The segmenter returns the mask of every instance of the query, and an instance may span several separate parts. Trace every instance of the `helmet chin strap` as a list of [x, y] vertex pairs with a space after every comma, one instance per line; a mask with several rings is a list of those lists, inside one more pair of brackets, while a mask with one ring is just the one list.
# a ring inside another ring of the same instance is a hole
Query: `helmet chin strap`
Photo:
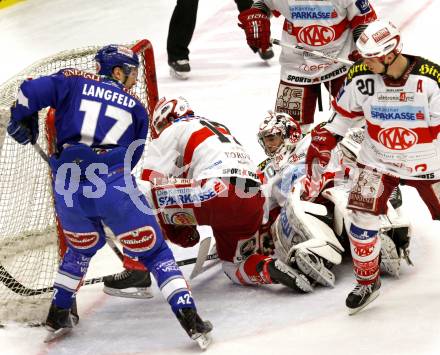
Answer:
[[395, 55], [393, 60], [390, 63], [386, 64], [383, 62], [382, 63], [384, 66], [384, 72], [380, 73], [386, 75], [388, 76], [387, 72], [388, 72], [389, 67], [393, 65], [397, 59], [399, 54], [394, 51], [393, 52], [394, 56]]

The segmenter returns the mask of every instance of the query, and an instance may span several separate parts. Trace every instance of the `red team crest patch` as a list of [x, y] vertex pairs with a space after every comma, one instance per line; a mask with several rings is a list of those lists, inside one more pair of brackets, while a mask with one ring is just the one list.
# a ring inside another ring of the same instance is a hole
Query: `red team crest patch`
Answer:
[[335, 32], [332, 28], [324, 26], [318, 25], [311, 25], [302, 28], [298, 34], [298, 38], [300, 42], [313, 46], [323, 46], [333, 41], [335, 37]]
[[136, 230], [118, 236], [119, 241], [120, 241], [124, 248], [130, 251], [135, 252], [144, 252], [150, 250], [154, 247], [156, 240], [156, 236], [155, 232], [153, 228], [149, 226], [145, 226]]
[[390, 128], [383, 129], [379, 132], [378, 137], [380, 143], [389, 149], [396, 150], [405, 150], [410, 148], [416, 144], [418, 139], [417, 135], [411, 130], [401, 127], [394, 127]]

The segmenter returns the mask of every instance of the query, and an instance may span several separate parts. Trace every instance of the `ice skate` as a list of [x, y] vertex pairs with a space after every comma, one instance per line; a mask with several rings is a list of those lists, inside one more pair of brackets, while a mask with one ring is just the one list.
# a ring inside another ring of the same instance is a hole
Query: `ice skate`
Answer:
[[[56, 305], [52, 304], [50, 308], [48, 316], [45, 323], [45, 327], [49, 332], [44, 341], [46, 343], [50, 342], [63, 336], [71, 332], [71, 331], [78, 321], [78, 317], [76, 313], [76, 319], [74, 315], [73, 316], [70, 309], [66, 309], [58, 308]], [[76, 306], [74, 311], [76, 312]]]
[[116, 274], [104, 277], [104, 293], [114, 296], [120, 297], [131, 298], [145, 299], [154, 297], [153, 296], [150, 291], [151, 281], [151, 277], [149, 271], [135, 270], [125, 270]]
[[355, 314], [364, 308], [378, 297], [380, 293], [379, 291], [381, 284], [379, 276], [374, 283], [367, 285], [357, 284], [352, 292], [347, 296], [346, 303], [350, 315]]
[[191, 308], [184, 308], [180, 309], [176, 315], [181, 325], [187, 333], [191, 339], [197, 342], [200, 348], [205, 351], [212, 341], [211, 335], [207, 334], [212, 331], [213, 327], [211, 322], [202, 320], [195, 309]]
[[189, 60], [185, 59], [181, 59], [183, 60], [169, 61], [168, 62], [170, 69], [170, 74], [171, 76], [181, 80], [186, 80], [189, 78], [190, 68]]
[[272, 260], [268, 265], [268, 271], [271, 278], [274, 282], [280, 283], [290, 288], [303, 293], [308, 293], [313, 291], [313, 288], [310, 283], [306, 276], [284, 263], [280, 260]]

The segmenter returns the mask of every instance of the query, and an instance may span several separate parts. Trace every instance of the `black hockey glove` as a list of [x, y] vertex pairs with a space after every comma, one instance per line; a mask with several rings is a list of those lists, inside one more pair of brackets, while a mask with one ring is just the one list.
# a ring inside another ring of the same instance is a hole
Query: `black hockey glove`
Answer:
[[25, 117], [20, 121], [10, 121], [7, 128], [7, 131], [10, 136], [20, 144], [25, 145], [29, 143], [35, 144], [38, 138], [39, 133], [38, 120], [38, 112], [36, 112], [31, 115]]

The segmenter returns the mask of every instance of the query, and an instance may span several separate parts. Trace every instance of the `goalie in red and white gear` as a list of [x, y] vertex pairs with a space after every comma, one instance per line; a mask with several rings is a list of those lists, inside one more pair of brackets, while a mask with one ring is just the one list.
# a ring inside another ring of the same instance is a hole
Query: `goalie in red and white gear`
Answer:
[[313, 290], [306, 277], [283, 262], [257, 253], [257, 232], [262, 222], [264, 198], [260, 189], [261, 182], [257, 173], [257, 168], [247, 152], [225, 126], [202, 117], [196, 116], [184, 98], [160, 99], [155, 109], [152, 120], [153, 139], [148, 150], [148, 155], [143, 163], [144, 167], [142, 178], [152, 183], [151, 193], [163, 228], [170, 241], [185, 247], [198, 243], [198, 238], [189, 240], [181, 235], [182, 228], [195, 229], [197, 225], [210, 225], [216, 242], [217, 253], [225, 273], [233, 282], [245, 285], [280, 283], [302, 292], [309, 292]]
[[[241, 12], [239, 16], [240, 26], [245, 32], [248, 45], [256, 50], [266, 51], [270, 46], [271, 26], [270, 19], [272, 15], [285, 17], [281, 40], [288, 44], [303, 47], [307, 50], [318, 51], [330, 56], [353, 60], [360, 58], [355, 46], [355, 42], [367, 25], [376, 19], [376, 13], [368, 0], [325, 0], [319, 1], [281, 0], [256, 0], [250, 9]], [[343, 84], [348, 68], [346, 64], [314, 56], [300, 50], [283, 47], [280, 56], [281, 71], [278, 91], [276, 96], [275, 111], [287, 113], [300, 123], [304, 132], [308, 131], [309, 127], [314, 121], [314, 116], [317, 99], [320, 94], [321, 82], [334, 98]]]
[[[357, 42], [357, 47], [364, 60], [356, 63], [349, 70], [344, 88], [333, 103], [335, 114], [332, 120], [325, 127], [325, 131], [319, 133], [308, 152], [309, 165], [322, 159], [322, 152], [332, 150], [340, 138], [344, 136], [349, 128], [359, 123], [365, 124], [364, 136], [357, 160], [358, 168], [357, 175], [348, 198], [348, 207], [351, 211], [348, 227], [355, 274], [358, 284], [346, 299], [346, 304], [351, 314], [355, 313], [367, 305], [378, 296], [380, 286], [379, 269], [379, 252], [381, 248], [380, 227], [389, 207], [388, 199], [397, 186], [402, 183], [416, 188], [429, 209], [434, 219], [440, 219], [440, 161], [438, 155], [438, 133], [440, 129], [440, 89], [438, 83], [438, 75], [440, 66], [423, 58], [401, 53], [401, 37], [397, 28], [388, 21], [376, 21], [367, 27]], [[334, 139], [321, 139], [332, 135]]]
[[339, 264], [341, 260], [341, 255], [344, 250], [331, 229], [317, 218], [305, 212], [327, 214], [324, 206], [301, 201], [300, 197], [302, 189], [301, 180], [305, 174], [304, 165], [305, 156], [310, 140], [309, 135], [302, 139], [301, 129], [298, 123], [287, 114], [269, 111], [260, 126], [258, 134], [258, 141], [269, 158], [259, 165], [265, 176], [265, 182], [263, 189], [266, 197], [265, 212], [265, 222], [261, 227], [259, 233], [260, 247], [265, 253], [270, 252], [269, 246], [273, 245], [275, 254], [286, 263], [298, 269], [312, 280], [322, 285], [333, 287], [335, 282], [334, 274], [327, 268], [329, 264]]
[[[340, 263], [340, 257], [332, 252], [334, 248], [341, 254], [348, 242], [344, 228], [344, 221], [348, 214], [346, 207], [349, 188], [347, 184], [350, 176], [349, 172], [359, 151], [363, 136], [360, 129], [351, 130], [339, 145], [339, 149], [332, 152], [329, 158], [330, 163], [326, 166], [320, 179], [320, 193], [319, 204], [301, 201], [301, 197], [305, 192], [301, 183], [296, 183], [306, 171], [299, 168], [304, 165], [306, 153], [311, 141], [310, 133], [298, 141], [301, 132], [297, 129], [292, 129], [292, 118], [286, 114], [269, 112], [261, 123], [258, 135], [259, 142], [269, 157], [259, 165], [265, 176], [265, 183], [263, 187], [266, 197], [265, 209], [267, 222], [260, 227], [260, 247], [263, 252], [271, 254], [275, 246], [277, 255], [287, 262], [297, 263], [299, 269], [314, 280], [324, 285], [334, 286], [334, 275], [327, 269], [328, 265]], [[399, 216], [395, 209], [402, 203], [398, 196], [391, 199], [390, 209], [381, 229], [382, 246], [381, 255], [381, 270], [398, 277], [401, 258], [405, 256], [409, 242], [407, 235], [409, 222]], [[327, 209], [332, 211], [333, 219], [328, 216]], [[292, 139], [286, 132], [294, 132]], [[327, 225], [322, 224], [321, 220], [325, 220]], [[327, 253], [321, 252], [327, 248]], [[395, 194], [400, 194], [398, 189]], [[292, 191], [296, 185], [296, 191]]]

